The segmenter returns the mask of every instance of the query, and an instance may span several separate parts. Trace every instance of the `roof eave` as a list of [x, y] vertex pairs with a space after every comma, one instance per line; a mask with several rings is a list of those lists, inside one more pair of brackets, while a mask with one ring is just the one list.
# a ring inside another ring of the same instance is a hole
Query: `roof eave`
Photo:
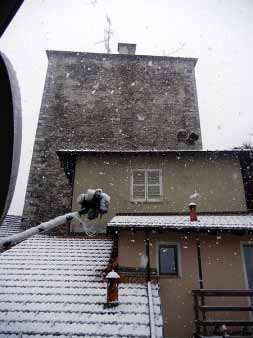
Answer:
[[139, 153], [144, 154], [148, 153], [149, 154], [170, 154], [168, 153], [175, 154], [225, 154], [230, 155], [245, 154], [250, 155], [253, 159], [253, 150], [185, 150], [157, 149], [141, 149], [137, 150], [127, 149], [119, 149], [115, 150], [111, 149], [60, 149], [56, 152], [58, 155], [62, 154], [66, 154], [81, 155], [85, 154], [108, 153], [117, 153], [137, 154]]
[[106, 53], [82, 52], [76, 51], [72, 51], [50, 50], [46, 50], [46, 52], [48, 59], [55, 56], [58, 57], [87, 57], [113, 59], [117, 58], [126, 59], [130, 59], [137, 60], [135, 59], [150, 60], [166, 61], [171, 62], [188, 62], [192, 63], [195, 68], [195, 66], [198, 60], [197, 58], [187, 57], [178, 57], [168, 56], [152, 55], [134, 54], [136, 55], [120, 54], [114, 53], [110, 54]]
[[198, 225], [188, 226], [181, 225], [175, 226], [168, 226], [146, 225], [122, 225], [110, 224], [110, 222], [107, 226], [107, 231], [110, 233], [115, 231], [124, 230], [130, 230], [139, 231], [147, 229], [160, 231], [164, 232], [168, 231], [179, 232], [205, 233], [209, 233], [211, 234], [219, 232], [220, 233], [233, 233], [240, 234], [249, 233], [253, 232], [253, 226], [251, 227], [247, 227], [241, 228], [243, 227], [228, 226], [224, 227], [204, 226], [196, 226]]

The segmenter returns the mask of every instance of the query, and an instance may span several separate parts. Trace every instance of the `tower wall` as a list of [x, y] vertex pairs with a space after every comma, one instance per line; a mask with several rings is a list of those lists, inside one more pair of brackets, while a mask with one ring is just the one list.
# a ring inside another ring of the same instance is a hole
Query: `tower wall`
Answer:
[[[198, 150], [202, 148], [201, 136], [194, 70], [197, 59], [151, 56], [125, 55], [47, 51], [49, 61], [33, 153], [23, 215], [26, 224], [35, 224], [46, 220], [69, 211], [71, 207], [72, 190], [61, 166], [55, 151], [62, 149], [123, 149], [131, 150], [150, 149], [194, 149]], [[179, 130], [184, 130], [188, 133], [194, 132], [200, 138], [192, 145], [178, 142], [177, 134]]]

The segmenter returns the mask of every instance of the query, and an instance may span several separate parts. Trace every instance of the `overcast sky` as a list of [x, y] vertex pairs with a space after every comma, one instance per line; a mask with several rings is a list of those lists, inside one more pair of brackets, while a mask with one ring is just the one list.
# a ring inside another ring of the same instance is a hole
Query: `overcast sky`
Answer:
[[253, 142], [253, 103], [252, 99], [253, 59], [253, 0], [85, 0], [25, 0], [22, 6], [0, 41], [0, 49], [8, 56], [16, 70], [21, 89], [23, 121], [23, 134], [21, 160], [17, 185], [13, 201], [9, 213], [21, 215], [23, 205], [36, 128], [47, 67], [46, 49], [92, 52], [106, 52], [103, 41], [107, 15], [111, 20], [113, 34], [111, 40], [111, 53], [117, 53], [117, 42], [137, 43], [137, 54], [195, 57], [199, 59], [196, 68], [196, 74], [202, 135], [204, 149], [230, 149], [246, 141]]

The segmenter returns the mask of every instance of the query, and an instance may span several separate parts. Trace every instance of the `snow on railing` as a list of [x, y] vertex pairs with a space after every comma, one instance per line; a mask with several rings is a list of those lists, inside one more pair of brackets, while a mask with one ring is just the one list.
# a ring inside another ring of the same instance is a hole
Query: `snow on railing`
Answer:
[[76, 212], [72, 212], [64, 215], [59, 216], [53, 219], [36, 226], [14, 235], [8, 236], [2, 239], [0, 239], [0, 253], [21, 242], [28, 238], [37, 234], [41, 234], [53, 229], [59, 226], [64, 224], [72, 219], [77, 217]]

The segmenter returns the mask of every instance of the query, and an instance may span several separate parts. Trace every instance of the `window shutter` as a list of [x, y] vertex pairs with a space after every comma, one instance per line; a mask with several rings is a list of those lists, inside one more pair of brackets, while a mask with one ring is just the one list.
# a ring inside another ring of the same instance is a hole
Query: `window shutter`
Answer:
[[147, 171], [147, 196], [148, 200], [155, 200], [160, 199], [161, 195], [160, 178], [160, 171], [158, 170], [150, 170], [152, 171]]
[[133, 179], [132, 194], [133, 200], [145, 200], [145, 171], [140, 171], [135, 170], [137, 171], [133, 171]]

